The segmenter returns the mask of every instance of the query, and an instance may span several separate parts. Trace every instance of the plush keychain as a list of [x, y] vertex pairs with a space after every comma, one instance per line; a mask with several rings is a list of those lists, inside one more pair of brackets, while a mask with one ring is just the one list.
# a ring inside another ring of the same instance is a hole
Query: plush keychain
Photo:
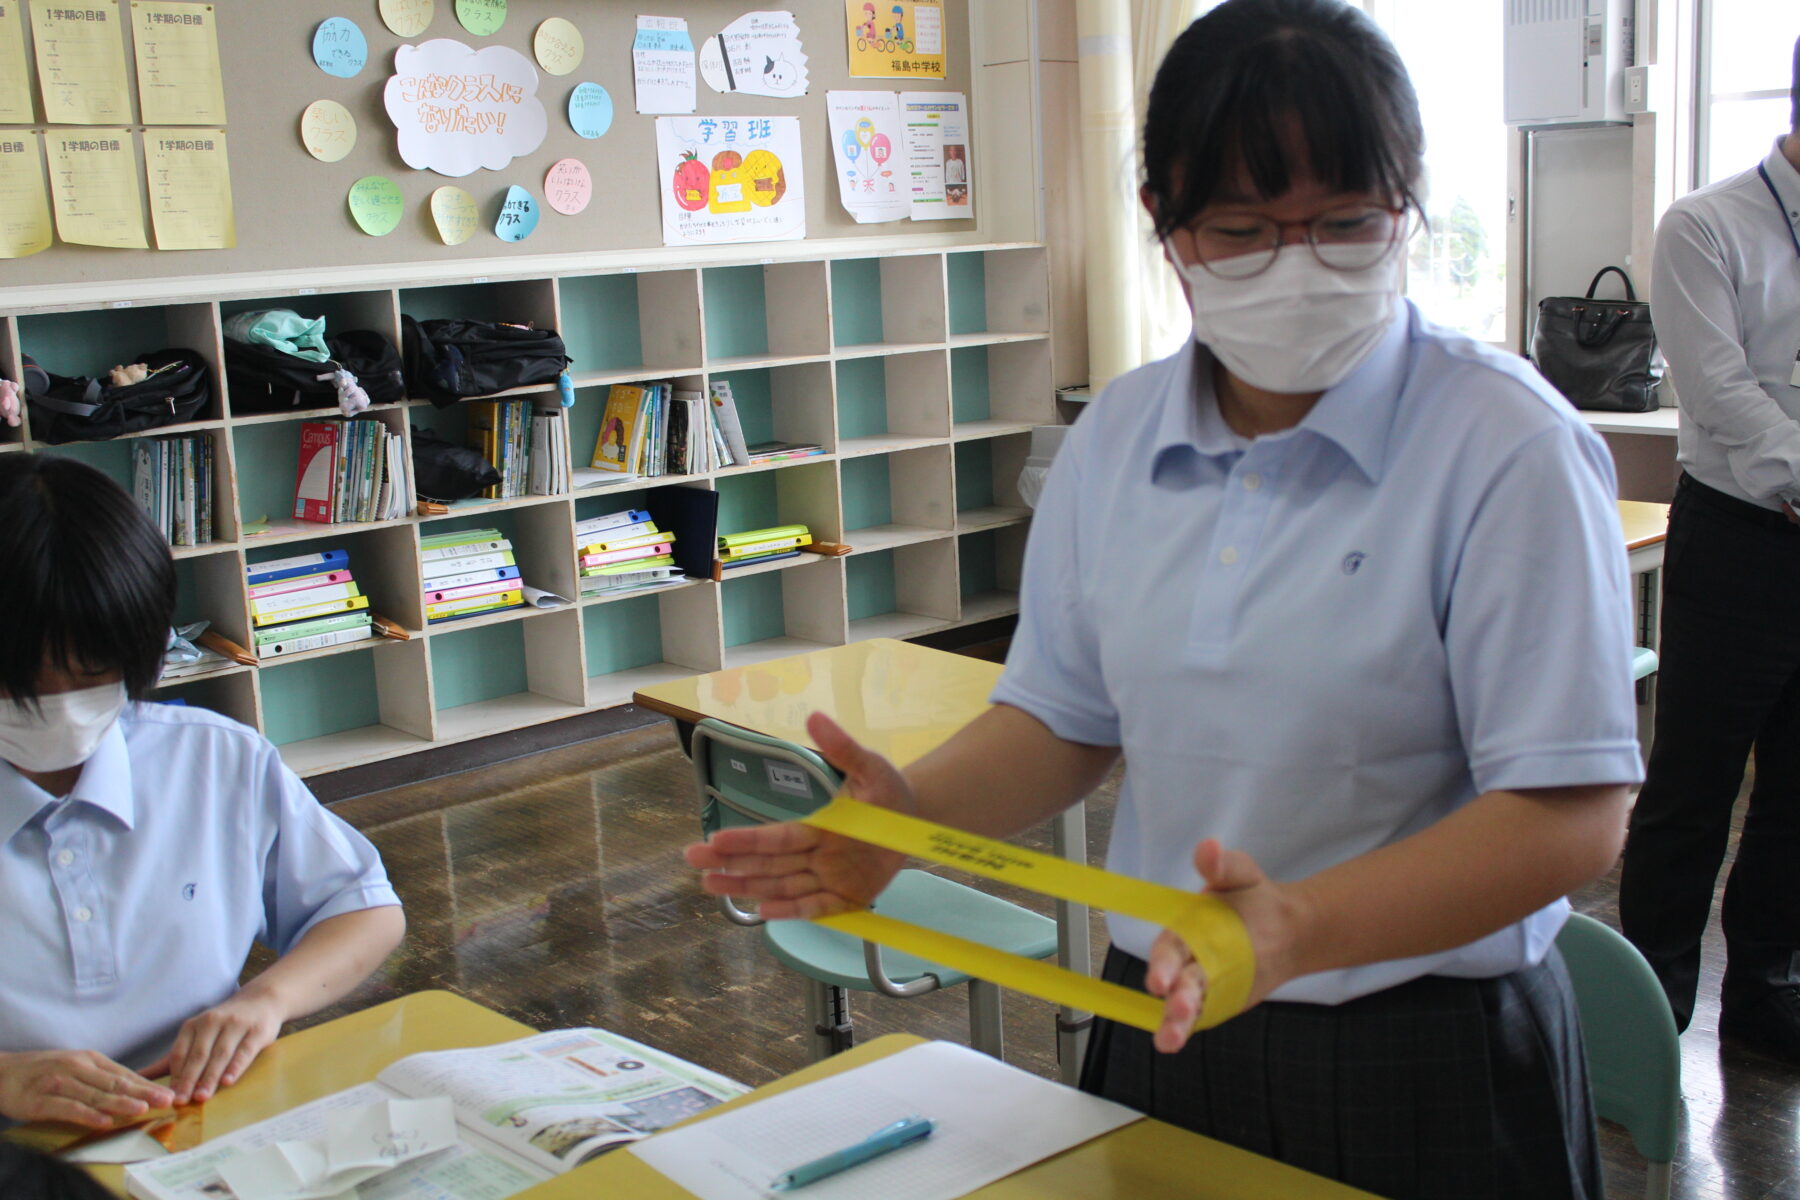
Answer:
[[9, 426], [16, 427], [20, 425], [20, 396], [21, 390], [18, 384], [13, 381], [0, 378], [0, 418]]
[[116, 365], [109, 371], [109, 381], [112, 386], [123, 387], [143, 381], [150, 373], [145, 363], [135, 363], [127, 365]]
[[337, 390], [340, 410], [345, 417], [351, 417], [369, 407], [371, 402], [366, 392], [360, 385], [355, 375], [340, 367], [333, 371], [321, 374], [315, 377], [322, 381], [330, 381]]

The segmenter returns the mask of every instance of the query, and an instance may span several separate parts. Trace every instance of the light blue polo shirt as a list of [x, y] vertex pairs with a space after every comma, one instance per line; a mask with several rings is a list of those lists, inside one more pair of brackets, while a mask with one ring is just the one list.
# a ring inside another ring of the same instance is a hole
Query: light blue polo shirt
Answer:
[[131, 703], [100, 743], [67, 799], [54, 798], [0, 760], [0, 1051], [90, 1048], [132, 1067], [144, 1067], [168, 1050], [182, 1021], [230, 997], [254, 941], [284, 953], [312, 926], [334, 915], [398, 903], [373, 845], [318, 803], [269, 742], [249, 728], [201, 708]]
[[[1210, 353], [1194, 346], [1118, 379], [1077, 423], [1056, 459], [1031, 530], [1022, 585], [1022, 619], [994, 700], [1023, 708], [1070, 742], [1122, 746], [1127, 773], [1107, 858], [1110, 870], [1198, 890], [1192, 850], [1207, 835], [1252, 855], [1273, 878], [1295, 880], [1421, 830], [1485, 790], [1637, 782], [1641, 777], [1630, 663], [1630, 600], [1611, 460], [1602, 442], [1526, 363], [1425, 322], [1408, 301], [1367, 359], [1292, 429], [1246, 441], [1231, 432], [1217, 412]], [[1448, 953], [1307, 976], [1283, 985], [1276, 998], [1335, 1003], [1429, 973], [1488, 978], [1541, 960], [1568, 910], [1561, 900], [1514, 925]], [[1109, 914], [1114, 943], [1147, 957], [1156, 928]]]

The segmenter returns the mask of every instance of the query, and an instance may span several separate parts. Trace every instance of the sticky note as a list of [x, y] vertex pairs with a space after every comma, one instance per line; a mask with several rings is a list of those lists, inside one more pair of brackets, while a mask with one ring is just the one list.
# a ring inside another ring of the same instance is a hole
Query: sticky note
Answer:
[[117, 0], [85, 0], [79, 7], [37, 3], [30, 8], [40, 87], [47, 124], [124, 125], [132, 120]]
[[592, 181], [589, 171], [582, 162], [573, 158], [565, 158], [552, 165], [545, 177], [544, 186], [546, 203], [557, 212], [567, 215], [577, 215], [588, 206], [592, 193]]
[[385, 236], [398, 226], [404, 210], [404, 200], [396, 184], [386, 176], [370, 175], [357, 180], [349, 190], [348, 201], [352, 217], [363, 231], [372, 236]]
[[432, 194], [430, 202], [431, 213], [441, 239], [447, 245], [459, 245], [472, 236], [479, 222], [479, 211], [475, 200], [469, 192], [458, 186], [447, 185], [438, 188]]
[[0, 258], [17, 258], [37, 253], [52, 244], [52, 226], [41, 155], [41, 134], [35, 131], [14, 131], [0, 134]]
[[301, 140], [310, 155], [323, 162], [336, 162], [345, 157], [355, 145], [357, 138], [357, 127], [353, 116], [344, 106], [333, 100], [326, 99], [313, 102], [303, 112], [300, 125]]
[[585, 139], [597, 139], [607, 132], [613, 122], [614, 108], [610, 95], [603, 86], [588, 81], [578, 85], [571, 94], [568, 103], [569, 122], [577, 134]]
[[527, 190], [517, 185], [508, 187], [495, 227], [495, 234], [504, 241], [519, 242], [530, 236], [539, 223], [540, 215], [537, 203]]
[[551, 75], [561, 76], [571, 74], [582, 60], [584, 53], [584, 41], [581, 33], [572, 23], [562, 17], [552, 17], [542, 22], [536, 31], [533, 41], [534, 53], [540, 66]]
[[215, 6], [179, 0], [130, 0], [141, 120], [145, 125], [221, 125], [227, 121], [220, 66]]
[[342, 78], [353, 78], [367, 64], [368, 48], [366, 38], [356, 23], [344, 17], [332, 17], [321, 23], [315, 32], [312, 44], [312, 52], [315, 63], [326, 73]]
[[467, 31], [478, 36], [489, 36], [500, 29], [507, 16], [507, 0], [456, 0], [455, 9], [458, 20]]
[[146, 130], [144, 136], [150, 205], [158, 249], [226, 249], [236, 246], [234, 210], [224, 130], [164, 128]]
[[142, 210], [136, 150], [130, 131], [122, 127], [51, 131], [45, 135], [57, 232], [63, 242], [114, 248], [148, 248]]
[[391, 32], [402, 37], [413, 37], [423, 32], [430, 24], [435, 14], [435, 0], [379, 0], [379, 12], [382, 19]]

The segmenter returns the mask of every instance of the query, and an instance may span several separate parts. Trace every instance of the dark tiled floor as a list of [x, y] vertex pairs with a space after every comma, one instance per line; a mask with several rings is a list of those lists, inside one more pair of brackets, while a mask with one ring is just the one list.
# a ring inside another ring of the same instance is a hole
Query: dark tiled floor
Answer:
[[[357, 1007], [406, 992], [435, 986], [458, 992], [537, 1028], [597, 1024], [636, 1037], [755, 1085], [805, 1064], [801, 994], [796, 982], [760, 951], [756, 933], [727, 925], [697, 889], [678, 852], [697, 832], [691, 772], [669, 728], [657, 727], [339, 804], [335, 809], [374, 838], [408, 907], [410, 929], [405, 948], [346, 1007]], [[1717, 984], [1722, 955], [1714, 926], [1699, 1012], [1683, 1042], [1687, 1129], [1673, 1179], [1676, 1197], [1739, 1200], [1800, 1196], [1800, 1072], [1720, 1043], [1715, 1033]], [[857, 996], [854, 1010], [859, 1038], [898, 1030], [955, 1038], [966, 1036], [966, 1000], [961, 989], [909, 1001]], [[1027, 997], [1007, 996], [1008, 1059], [1053, 1076], [1055, 1050], [1048, 1007]], [[1621, 1129], [1602, 1128], [1611, 1198], [1642, 1195], [1643, 1165]], [[1576, 897], [1577, 907], [1616, 924], [1616, 872]], [[1110, 786], [1089, 806], [1092, 845], [1104, 846], [1114, 793]], [[1048, 832], [1025, 841], [1048, 850]]]

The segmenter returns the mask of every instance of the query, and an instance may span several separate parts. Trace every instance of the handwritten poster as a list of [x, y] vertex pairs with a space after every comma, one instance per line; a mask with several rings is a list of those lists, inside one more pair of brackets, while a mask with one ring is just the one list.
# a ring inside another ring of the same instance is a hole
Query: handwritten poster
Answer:
[[721, 93], [732, 92], [777, 98], [795, 98], [805, 95], [808, 86], [807, 57], [802, 48], [799, 28], [792, 13], [784, 11], [759, 11], [746, 14], [729, 24], [720, 34], [705, 41], [700, 53], [700, 69], [709, 86]]
[[336, 162], [345, 157], [355, 145], [357, 138], [357, 128], [353, 115], [341, 104], [336, 101], [326, 99], [313, 102], [303, 111], [300, 128], [302, 141], [309, 154], [323, 162]]
[[430, 203], [431, 213], [441, 239], [446, 245], [455, 246], [467, 241], [473, 234], [479, 222], [479, 211], [473, 196], [463, 188], [453, 185], [445, 185], [432, 192]]
[[144, 141], [150, 205], [157, 247], [162, 250], [227, 249], [236, 246], [235, 220], [224, 130], [164, 128], [144, 130]]
[[943, 16], [940, 0], [845, 0], [850, 71], [852, 77], [911, 78], [946, 78], [946, 60]]
[[362, 70], [368, 59], [368, 44], [365, 36], [355, 22], [343, 17], [332, 17], [322, 22], [315, 31], [312, 43], [312, 55], [317, 66], [326, 73], [341, 78], [352, 78]]
[[614, 106], [611, 96], [603, 86], [590, 82], [582, 82], [571, 92], [568, 102], [568, 118], [574, 131], [584, 139], [596, 139], [604, 135], [613, 124]]
[[801, 125], [796, 117], [667, 117], [657, 120], [659, 175], [662, 185], [663, 232], [665, 245], [693, 245], [799, 239], [805, 236]]
[[30, 124], [34, 118], [19, 0], [0, 0], [0, 124]]
[[415, 37], [428, 28], [435, 14], [435, 0], [379, 0], [378, 8], [380, 16], [390, 31], [401, 37]]
[[217, 125], [226, 122], [214, 5], [166, 0], [131, 0], [134, 48], [142, 123], [149, 125]]
[[352, 184], [347, 196], [347, 201], [353, 220], [367, 235], [380, 237], [390, 233], [398, 226], [404, 211], [404, 199], [397, 185], [386, 176], [372, 175], [360, 178]]
[[35, 131], [12, 131], [0, 136], [0, 258], [18, 258], [37, 253], [52, 244], [52, 228], [41, 156], [41, 134]]
[[494, 232], [502, 241], [519, 242], [529, 237], [538, 226], [541, 216], [537, 203], [527, 190], [517, 185], [510, 185], [506, 193], [497, 218]]
[[859, 223], [874, 223], [906, 219], [910, 213], [910, 181], [899, 158], [904, 139], [898, 94], [887, 91], [831, 91], [827, 93], [828, 124], [841, 205]]
[[691, 114], [697, 109], [697, 86], [694, 50], [685, 19], [679, 18], [639, 15], [632, 53], [637, 111], [641, 114]]
[[547, 113], [537, 93], [538, 76], [530, 61], [515, 49], [495, 44], [477, 50], [451, 39], [434, 39], [415, 46], [403, 45], [395, 51], [395, 72], [384, 88], [384, 105], [397, 130], [399, 153], [408, 166], [453, 177], [464, 177], [480, 167], [498, 171], [516, 157], [534, 152], [543, 143], [548, 127]]
[[578, 28], [565, 18], [553, 17], [541, 22], [534, 35], [533, 42], [534, 54], [540, 66], [549, 74], [560, 76], [571, 74], [581, 62], [585, 51], [584, 40]]
[[85, 0], [79, 8], [38, 2], [31, 9], [35, 51], [47, 123], [89, 125], [123, 124], [132, 120], [117, 0]]
[[63, 242], [114, 248], [148, 248], [143, 216], [135, 146], [130, 131], [121, 127], [51, 131], [45, 134], [57, 234]]
[[508, 9], [508, 0], [455, 0], [455, 9], [458, 20], [467, 31], [478, 36], [487, 36], [497, 32], [505, 21]]
[[578, 159], [564, 158], [551, 166], [546, 174], [544, 185], [546, 203], [556, 212], [566, 215], [575, 215], [585, 210], [591, 200], [592, 190], [592, 179], [587, 167]]
[[947, 92], [917, 93], [902, 92], [899, 97], [905, 129], [905, 154], [910, 186], [910, 216], [915, 220], [968, 218], [974, 215], [971, 196], [973, 179], [969, 153], [969, 128], [965, 95]]

